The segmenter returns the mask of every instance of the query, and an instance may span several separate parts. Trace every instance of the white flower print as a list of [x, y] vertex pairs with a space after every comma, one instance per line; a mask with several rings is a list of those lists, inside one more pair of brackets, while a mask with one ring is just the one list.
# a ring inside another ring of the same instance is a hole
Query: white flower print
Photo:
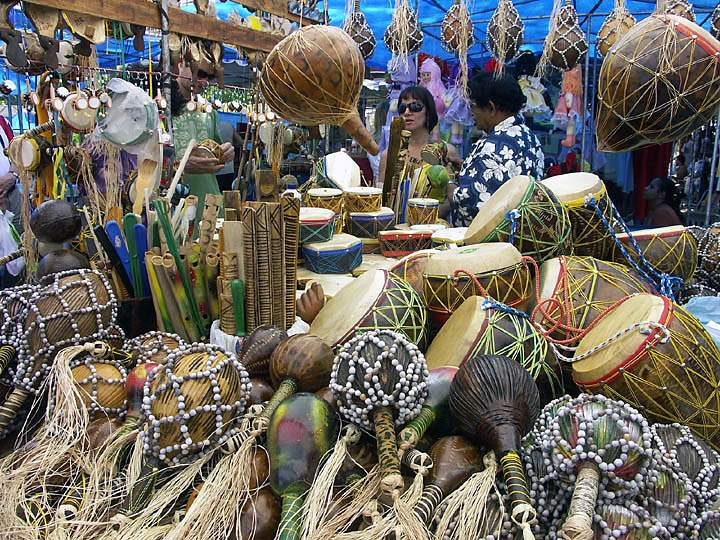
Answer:
[[507, 135], [514, 138], [518, 138], [522, 137], [523, 133], [521, 126], [518, 126], [515, 125], [508, 127], [506, 131]]
[[521, 166], [514, 162], [515, 161], [510, 160], [505, 163], [505, 168], [508, 174], [508, 178], [512, 178], [523, 174], [523, 170]]
[[477, 170], [476, 168], [472, 168], [467, 174], [468, 177], [474, 178], [477, 174]]
[[514, 153], [512, 149], [508, 146], [505, 146], [500, 150], [499, 155], [505, 160], [512, 160], [514, 157]]
[[483, 203], [490, 199], [491, 195], [488, 191], [487, 187], [484, 183], [478, 182], [473, 182], [473, 186], [478, 195], [478, 199]]
[[494, 143], [487, 141], [483, 146], [481, 150], [481, 154], [484, 155], [490, 155], [495, 153], [496, 149], [496, 147]]
[[494, 178], [498, 180], [498, 181], [502, 181], [504, 176], [504, 169], [502, 168], [502, 164], [492, 159], [483, 159], [482, 162], [485, 167], [485, 171], [483, 173], [483, 178], [486, 180], [490, 180]]

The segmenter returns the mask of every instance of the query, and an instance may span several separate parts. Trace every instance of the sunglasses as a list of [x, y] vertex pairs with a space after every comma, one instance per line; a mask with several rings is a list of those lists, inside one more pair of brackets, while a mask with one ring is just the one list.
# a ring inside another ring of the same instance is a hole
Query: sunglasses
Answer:
[[210, 80], [213, 76], [212, 74], [208, 73], [203, 70], [198, 70], [197, 73], [197, 78], [199, 79], [203, 79]]
[[403, 103], [398, 106], [398, 110], [399, 114], [404, 114], [407, 109], [414, 113], [420, 112], [424, 109], [424, 105], [421, 103], [416, 101], [408, 104]]

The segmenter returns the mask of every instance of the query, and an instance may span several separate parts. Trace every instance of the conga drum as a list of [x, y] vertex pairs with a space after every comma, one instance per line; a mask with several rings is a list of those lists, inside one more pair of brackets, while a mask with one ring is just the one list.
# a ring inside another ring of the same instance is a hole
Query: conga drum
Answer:
[[304, 204], [309, 207], [324, 208], [331, 210], [337, 214], [335, 232], [340, 233], [343, 229], [344, 210], [343, 203], [343, 193], [341, 189], [327, 188], [311, 188], [306, 194]]
[[[599, 177], [593, 174], [583, 172], [559, 175], [543, 180], [541, 183], [550, 190], [565, 207], [568, 213], [571, 224], [573, 251], [576, 256], [589, 256], [606, 260], [613, 245], [613, 240], [610, 228], [614, 222], [613, 205], [609, 198], [605, 185]], [[604, 217], [608, 225], [604, 223], [598, 212]]]
[[404, 335], [410, 340], [422, 348], [426, 338], [426, 328], [427, 316], [424, 302], [420, 295], [406, 282], [396, 275], [384, 270], [367, 271], [342, 289], [326, 303], [310, 326], [310, 333], [321, 338], [331, 347], [338, 347], [353, 337], [356, 331], [381, 330], [391, 330]]
[[491, 196], [471, 223], [465, 238], [466, 245], [488, 242], [506, 242], [515, 245], [522, 254], [530, 256], [541, 262], [568, 252], [571, 247], [571, 225], [566, 209], [544, 185], [526, 176], [517, 176], [506, 182]]
[[624, 401], [639, 409], [651, 422], [677, 422], [685, 425], [716, 448], [720, 447], [720, 422], [717, 415], [720, 410], [720, 351], [711, 336], [695, 316], [666, 297], [647, 294], [637, 294], [627, 298], [606, 313], [579, 343], [572, 366], [574, 380], [585, 391]]
[[306, 267], [316, 273], [324, 274], [339, 273], [349, 273], [362, 263], [363, 245], [360, 239], [348, 234], [341, 233], [335, 236], [329, 241], [304, 244], [302, 248], [303, 257]]
[[403, 257], [417, 251], [428, 249], [432, 246], [432, 232], [429, 230], [415, 230], [408, 229], [404, 230], [392, 230], [380, 232], [378, 238], [380, 242], [381, 253], [386, 257]]
[[[630, 233], [640, 247], [642, 254], [647, 260], [658, 272], [674, 276], [678, 276], [685, 280], [689, 280], [695, 271], [698, 260], [698, 249], [697, 242], [691, 232], [682, 225], [652, 229], [648, 229]], [[639, 256], [626, 233], [616, 235], [636, 262]], [[613, 261], [628, 264], [627, 260], [616, 244], [612, 256]]]
[[621, 264], [603, 261], [590, 257], [563, 256], [544, 262], [540, 268], [540, 287], [537, 293], [538, 298], [532, 298], [534, 320], [552, 332], [554, 338], [564, 340], [576, 337], [614, 304], [627, 296], [637, 293], [654, 293], [654, 287], [630, 268]]
[[431, 256], [440, 250], [427, 249], [412, 253], [402, 258], [393, 266], [388, 270], [392, 273], [398, 276], [408, 283], [417, 292], [422, 296], [424, 295], [424, 274], [425, 268]]
[[382, 206], [382, 189], [368, 186], [359, 186], [346, 189], [344, 192], [344, 202], [346, 213], [367, 212], [376, 212], [381, 210]]
[[602, 151], [626, 151], [652, 144], [679, 140], [712, 119], [720, 102], [720, 63], [717, 56], [720, 51], [720, 43], [705, 30], [696, 24], [676, 15], [656, 13], [639, 22], [620, 38], [605, 58], [599, 74], [597, 127], [598, 149]]
[[299, 216], [300, 222], [300, 241], [302, 244], [319, 242], [326, 242], [332, 239], [335, 231], [335, 220], [336, 214], [331, 210], [323, 208], [305, 207], [301, 207]]
[[[486, 293], [492, 298], [510, 306], [521, 306], [531, 297], [531, 288], [530, 270], [524, 262], [520, 253], [513, 245], [505, 243], [489, 243], [462, 247], [457, 249], [442, 251], [431, 256], [425, 267], [424, 276], [424, 294], [428, 307], [430, 318], [436, 328], [440, 328], [460, 305], [469, 297]], [[466, 274], [455, 276], [455, 272], [461, 270], [467, 272], [475, 276], [485, 291], [478, 291], [473, 280]]]
[[349, 213], [347, 224], [347, 232], [360, 238], [373, 239], [377, 240], [379, 232], [392, 229], [395, 225], [395, 214], [393, 210], [383, 206], [380, 210], [372, 212], [355, 212]]
[[426, 354], [429, 369], [444, 366], [460, 366], [472, 356], [490, 354], [507, 356], [519, 362], [532, 376], [538, 384], [544, 397], [552, 395], [561, 395], [561, 385], [558, 376], [558, 362], [547, 341], [533, 326], [526, 316], [506, 306], [500, 306], [491, 299], [480, 296], [472, 296], [463, 302], [448, 319], [432, 342]]
[[408, 200], [407, 213], [407, 220], [410, 225], [427, 224], [432, 224], [437, 221], [439, 208], [439, 202], [437, 199], [429, 198], [411, 198]]
[[445, 228], [432, 234], [432, 248], [445, 249], [456, 247], [464, 246], [464, 238], [467, 232], [468, 227], [456, 227], [454, 228]]

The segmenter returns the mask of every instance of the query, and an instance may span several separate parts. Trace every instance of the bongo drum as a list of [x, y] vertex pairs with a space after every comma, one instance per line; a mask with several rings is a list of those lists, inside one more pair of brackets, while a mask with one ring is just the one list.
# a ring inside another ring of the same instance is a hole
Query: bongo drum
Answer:
[[412, 288], [422, 296], [424, 295], [424, 273], [427, 263], [432, 255], [440, 251], [432, 249], [426, 249], [415, 252], [408, 255], [399, 260], [396, 264], [389, 269], [390, 272], [398, 276], [411, 285]]
[[[592, 323], [617, 301], [636, 293], [654, 293], [654, 287], [631, 269], [621, 264], [603, 261], [590, 257], [562, 256], [545, 262], [540, 268], [540, 286], [536, 296], [531, 302], [534, 308], [533, 319], [547, 329], [551, 329], [560, 322], [565, 328], [556, 328], [551, 335], [557, 339], [570, 339], [575, 337]], [[536, 307], [539, 300], [540, 308]]]
[[380, 232], [378, 238], [380, 242], [381, 253], [386, 257], [403, 257], [413, 252], [431, 248], [432, 242], [432, 232], [427, 230], [414, 231], [412, 230], [393, 230]]
[[566, 209], [544, 185], [526, 176], [517, 176], [506, 182], [492, 195], [472, 222], [465, 237], [465, 245], [487, 242], [507, 242], [515, 245], [522, 254], [530, 256], [541, 262], [568, 252], [571, 246], [571, 229], [570, 222]]
[[324, 208], [334, 211], [337, 217], [335, 229], [335, 233], [341, 233], [343, 229], [344, 217], [343, 194], [342, 190], [331, 188], [312, 188], [306, 193], [304, 204], [310, 207]]
[[431, 344], [426, 354], [429, 369], [445, 366], [459, 367], [472, 356], [488, 354], [508, 356], [521, 364], [538, 383], [543, 394], [557, 394], [560, 390], [560, 383], [556, 372], [558, 368], [557, 361], [548, 343], [540, 333], [536, 331], [530, 321], [518, 311], [499, 305], [490, 299], [480, 296], [471, 296], [460, 305], [444, 324]]
[[424, 231], [429, 232], [432, 234], [447, 229], [447, 226], [441, 223], [433, 223], [431, 224], [420, 224], [412, 225], [408, 228], [412, 231]]
[[220, 144], [214, 140], [210, 139], [205, 139], [198, 144], [195, 150], [196, 152], [206, 158], [214, 158], [218, 160], [222, 160], [224, 153], [222, 149]]
[[51, 148], [51, 142], [42, 137], [20, 137], [20, 147], [19, 156], [20, 160], [19, 167], [28, 171], [36, 171], [50, 164], [50, 157], [47, 150]]
[[457, 227], [453, 228], [446, 228], [434, 233], [431, 238], [433, 248], [441, 249], [446, 248], [459, 247], [464, 245], [464, 238], [467, 232], [468, 227]]
[[655, 13], [635, 25], [623, 35], [609, 52], [602, 65], [599, 77], [597, 127], [598, 151], [625, 151], [653, 144], [679, 140], [713, 118], [720, 100], [720, 63], [717, 56], [720, 51], [720, 43], [705, 30], [696, 24], [676, 15]]
[[323, 339], [325, 343], [334, 348], [340, 346], [353, 337], [356, 331], [363, 332], [370, 330], [391, 330], [404, 335], [422, 349], [426, 338], [426, 311], [423, 299], [409, 284], [399, 277], [386, 270], [377, 269], [365, 273], [343, 288], [325, 304], [311, 324], [309, 333]]
[[371, 212], [354, 212], [349, 214], [349, 218], [347, 224], [348, 233], [361, 238], [377, 239], [379, 232], [391, 229], [395, 226], [395, 215], [392, 209], [383, 206], [379, 211]]
[[[697, 242], [689, 230], [683, 226], [672, 226], [662, 228], [648, 229], [630, 233], [640, 247], [642, 254], [647, 260], [658, 272], [674, 276], [678, 276], [685, 280], [689, 280], [695, 272], [698, 259], [698, 249]], [[639, 256], [626, 233], [616, 235], [632, 257], [637, 261]], [[612, 260], [618, 262], [627, 264], [625, 257], [619, 248], [615, 245]]]
[[363, 254], [381, 254], [380, 247], [380, 241], [376, 238], [361, 238], [363, 245]]
[[609, 224], [613, 224], [613, 205], [608, 196], [605, 185], [598, 176], [588, 173], [572, 173], [555, 176], [544, 180], [540, 182], [552, 192], [566, 209], [570, 218], [574, 255], [595, 257], [603, 260], [607, 258], [614, 242], [611, 233], [598, 214], [596, 208], [600, 211]]
[[382, 189], [368, 186], [360, 186], [349, 188], [344, 191], [344, 202], [346, 213], [366, 212], [376, 212], [381, 210], [382, 206]]
[[637, 408], [652, 422], [678, 422], [685, 425], [718, 449], [720, 442], [720, 350], [698, 319], [685, 309], [666, 297], [647, 294], [637, 294], [627, 298], [606, 313], [579, 343], [572, 366], [574, 379], [581, 388], [591, 393], [600, 393], [610, 398], [623, 400]]
[[437, 221], [439, 208], [439, 202], [437, 199], [427, 198], [410, 198], [408, 202], [407, 214], [408, 222], [411, 226], [418, 224], [432, 224]]
[[518, 306], [523, 304], [531, 297], [531, 287], [530, 272], [518, 250], [509, 243], [489, 243], [462, 247], [457, 249], [442, 251], [431, 256], [424, 269], [424, 293], [431, 321], [439, 328], [466, 299], [483, 292], [476, 290], [475, 282], [466, 275], [453, 276], [457, 270], [463, 270], [475, 276], [490, 297], [510, 306]]
[[308, 269], [316, 273], [324, 274], [339, 273], [349, 273], [362, 263], [363, 245], [360, 239], [348, 234], [336, 234], [330, 241], [305, 244], [302, 248], [303, 258]]
[[335, 227], [335, 213], [331, 210], [323, 208], [303, 207], [300, 210], [300, 240], [302, 244], [326, 242], [333, 238]]
[[79, 91], [70, 95], [65, 99], [61, 113], [60, 113], [64, 124], [73, 131], [79, 133], [87, 133], [93, 130], [95, 126], [97, 114], [97, 109], [93, 109], [88, 106], [88, 96], [83, 92]]

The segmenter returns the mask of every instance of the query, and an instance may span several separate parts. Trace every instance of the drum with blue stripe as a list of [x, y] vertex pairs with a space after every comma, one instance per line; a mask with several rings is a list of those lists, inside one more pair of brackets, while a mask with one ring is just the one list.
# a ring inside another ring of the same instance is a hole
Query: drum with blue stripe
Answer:
[[305, 244], [302, 249], [306, 267], [313, 272], [322, 274], [349, 273], [362, 263], [363, 251], [363, 244], [361, 240], [349, 234], [337, 234], [329, 241], [325, 242]]

